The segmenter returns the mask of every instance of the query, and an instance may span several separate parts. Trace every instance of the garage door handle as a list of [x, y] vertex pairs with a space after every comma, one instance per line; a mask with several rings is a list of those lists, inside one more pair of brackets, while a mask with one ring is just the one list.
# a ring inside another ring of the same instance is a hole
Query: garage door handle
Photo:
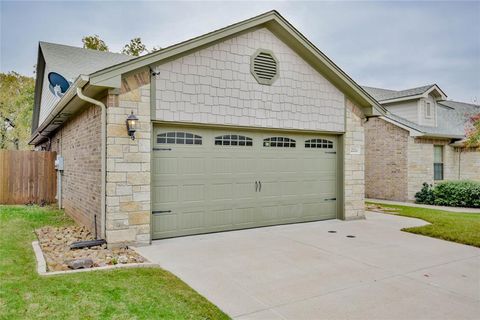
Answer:
[[255, 181], [255, 192], [257, 192], [258, 188], [258, 183], [259, 182]]
[[335, 198], [327, 198], [323, 200], [327, 201], [334, 201], [337, 199]]
[[259, 192], [261, 192], [262, 186], [261, 181], [259, 181]]

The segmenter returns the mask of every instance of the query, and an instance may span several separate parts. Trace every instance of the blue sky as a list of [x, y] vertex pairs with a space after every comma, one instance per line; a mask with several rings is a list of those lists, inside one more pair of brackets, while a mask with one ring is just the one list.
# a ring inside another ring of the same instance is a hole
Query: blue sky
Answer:
[[139, 36], [149, 48], [156, 46], [164, 47], [247, 18], [272, 9], [276, 9], [358, 83], [392, 89], [403, 89], [437, 82], [450, 99], [471, 102], [476, 98], [480, 102], [480, 2], [298, 2], [154, 2], [67, 1], [59, 2], [17, 2], [1, 1], [0, 6], [0, 55], [0, 68], [2, 72], [13, 71], [32, 76], [36, 59], [38, 40], [81, 46], [81, 38], [86, 35], [97, 34], [105, 41], [112, 51], [119, 51], [131, 38]]

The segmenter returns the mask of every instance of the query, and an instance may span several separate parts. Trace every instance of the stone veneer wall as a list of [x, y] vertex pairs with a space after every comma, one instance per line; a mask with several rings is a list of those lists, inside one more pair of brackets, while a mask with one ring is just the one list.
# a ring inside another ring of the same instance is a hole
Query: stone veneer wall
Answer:
[[461, 154], [460, 159], [460, 179], [468, 179], [473, 180], [480, 181], [480, 150], [471, 148], [467, 149], [463, 148]]
[[453, 164], [448, 179], [455, 180], [471, 180], [480, 181], [480, 150], [473, 148], [453, 148], [449, 147], [449, 149], [453, 149], [451, 159]]
[[[151, 232], [150, 227], [151, 210], [150, 205], [150, 193], [151, 133], [152, 127], [150, 113], [150, 77], [149, 70], [143, 69], [134, 74], [122, 77], [122, 86], [119, 92], [111, 91], [108, 96], [107, 107], [107, 152], [106, 221], [106, 237], [109, 245], [121, 245], [134, 243], [138, 245], [150, 243]], [[127, 117], [132, 111], [139, 119], [139, 126], [136, 133], [136, 140], [131, 140], [127, 133], [125, 121]]]
[[[94, 230], [94, 216], [97, 215], [97, 230], [100, 235], [101, 219], [101, 145], [101, 111], [99, 107], [86, 105], [84, 109], [69, 119], [51, 138], [50, 150], [64, 157], [64, 169], [62, 177], [62, 206], [67, 214], [73, 218], [77, 223], [87, 226], [90, 230]], [[48, 142], [41, 145], [48, 149]]]
[[407, 191], [407, 177], [408, 147], [409, 132], [380, 118], [371, 118], [365, 124], [366, 153], [365, 164], [365, 185], [367, 198], [395, 200], [400, 201], [407, 201], [408, 196]]
[[414, 196], [421, 188], [424, 182], [431, 184], [434, 183], [433, 177], [434, 175], [433, 171], [434, 155], [434, 145], [444, 145], [444, 178], [447, 179], [452, 176], [452, 167], [450, 164], [452, 157], [453, 148], [448, 146], [449, 140], [441, 139], [430, 139], [409, 137], [408, 142], [408, 200], [412, 201], [416, 199]]
[[[364, 218], [365, 173], [365, 143], [363, 117], [362, 111], [353, 103], [349, 99], [346, 102], [346, 132], [344, 138], [344, 175], [345, 185], [344, 183], [345, 219], [348, 220], [359, 219]], [[356, 147], [359, 151], [359, 155], [352, 152]]]

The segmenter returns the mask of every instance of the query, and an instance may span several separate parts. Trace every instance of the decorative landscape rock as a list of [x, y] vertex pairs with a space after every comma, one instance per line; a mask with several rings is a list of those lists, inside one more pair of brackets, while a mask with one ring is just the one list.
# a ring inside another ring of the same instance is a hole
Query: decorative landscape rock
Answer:
[[67, 264], [69, 268], [76, 270], [77, 269], [87, 268], [91, 268], [93, 265], [93, 260], [89, 258], [81, 258], [83, 259], [70, 260], [66, 261]]
[[98, 267], [118, 264], [137, 263], [142, 263], [146, 260], [133, 250], [128, 248], [118, 248], [108, 249], [105, 245], [87, 248], [77, 249], [70, 250], [70, 245], [74, 242], [94, 239], [93, 235], [86, 227], [80, 226], [70, 226], [66, 227], [46, 227], [36, 230], [40, 245], [47, 264], [48, 271], [64, 271], [73, 269]]

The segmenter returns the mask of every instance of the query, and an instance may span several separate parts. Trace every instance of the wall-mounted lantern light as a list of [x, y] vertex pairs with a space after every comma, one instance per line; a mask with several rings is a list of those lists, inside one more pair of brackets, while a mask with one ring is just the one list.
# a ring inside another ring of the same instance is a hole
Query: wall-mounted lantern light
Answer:
[[126, 123], [128, 134], [131, 138], [133, 140], [135, 140], [135, 133], [137, 129], [138, 119], [133, 113], [133, 110], [130, 115], [127, 118]]

